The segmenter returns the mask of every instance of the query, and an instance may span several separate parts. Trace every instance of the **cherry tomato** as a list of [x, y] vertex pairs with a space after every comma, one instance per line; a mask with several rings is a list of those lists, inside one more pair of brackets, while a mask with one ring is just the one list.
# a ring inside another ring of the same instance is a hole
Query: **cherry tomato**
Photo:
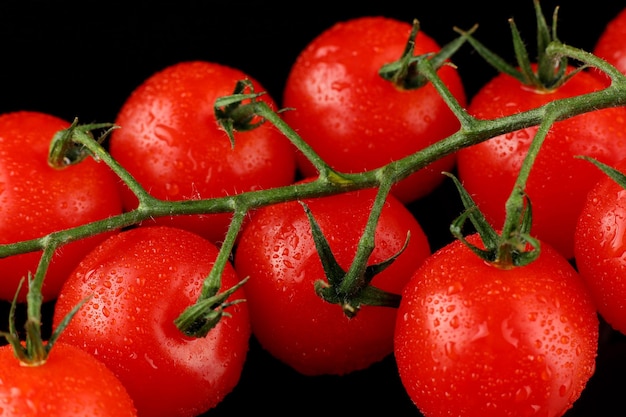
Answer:
[[[51, 139], [56, 132], [70, 126], [69, 122], [48, 114], [30, 111], [22, 111], [0, 115], [0, 243], [5, 244], [42, 237], [53, 232], [105, 218], [122, 213], [122, 205], [117, 186], [118, 179], [106, 165], [89, 158], [78, 164], [62, 169], [52, 168], [48, 163], [48, 155]], [[64, 280], [85, 254], [105, 238], [106, 234], [64, 245], [54, 256], [46, 277], [42, 291], [44, 299], [50, 300], [56, 297]], [[27, 277], [29, 272], [34, 275], [42, 252], [32, 252], [0, 259], [1, 278], [0, 283], [0, 299], [12, 300], [16, 293], [20, 280]], [[28, 285], [23, 285], [18, 298], [21, 303], [25, 300]]]
[[[129, 96], [119, 112], [115, 121], [121, 128], [115, 131], [110, 138], [110, 153], [155, 197], [171, 201], [218, 197], [249, 191], [291, 184], [295, 176], [295, 149], [281, 133], [268, 123], [250, 131], [237, 132], [233, 148], [227, 135], [217, 124], [213, 108], [216, 98], [232, 94], [237, 81], [247, 79], [252, 82], [255, 92], [264, 92], [263, 86], [242, 71], [212, 62], [193, 61], [174, 64], [149, 77]], [[154, 223], [180, 227], [197, 233], [215, 243], [222, 241], [231, 217], [230, 212], [208, 215], [193, 215], [159, 218]], [[123, 186], [125, 209], [136, 208], [136, 198]], [[260, 98], [272, 107], [277, 108], [272, 98], [267, 93]]]
[[[626, 108], [611, 108], [588, 113], [555, 123], [546, 137], [526, 184], [526, 191], [532, 203], [533, 217], [533, 234], [557, 249], [567, 258], [573, 258], [574, 232], [576, 222], [588, 191], [603, 176], [600, 171], [587, 162], [574, 158], [579, 155], [588, 155], [610, 165], [626, 156]], [[532, 127], [496, 137], [479, 144], [463, 149], [457, 153], [458, 174], [464, 186], [475, 200], [478, 206], [495, 228], [502, 227], [505, 215], [505, 203], [511, 192], [522, 162], [538, 128]], [[558, 89], [548, 92], [540, 92], [526, 86], [509, 75], [500, 74], [483, 86], [473, 98], [467, 110], [479, 119], [491, 119], [538, 107], [556, 99], [571, 97], [601, 89], [605, 84], [589, 73], [579, 73]]]
[[[324, 278], [324, 270], [313, 239], [309, 221], [301, 203], [293, 201], [259, 209], [242, 232], [235, 254], [235, 268], [240, 276], [249, 276], [246, 291], [254, 335], [265, 350], [300, 373], [307, 375], [342, 374], [365, 368], [391, 354], [396, 308], [363, 306], [355, 317], [347, 318], [340, 306], [322, 300], [314, 291], [314, 281]], [[383, 210], [376, 231], [375, 248], [367, 264], [379, 263], [390, 258], [401, 250], [410, 231], [410, 240], [406, 248], [389, 267], [374, 278], [371, 284], [398, 295], [408, 278], [430, 251], [426, 236], [413, 216], [396, 198], [390, 195]], [[350, 266], [376, 193], [372, 189], [326, 197], [304, 200], [327, 240], [339, 265], [346, 271]]]
[[[145, 416], [189, 417], [198, 415], [217, 405], [238, 383], [248, 348], [250, 329], [247, 306], [242, 302], [227, 308], [232, 317], [224, 317], [203, 339], [186, 336], [175, 326], [174, 321], [185, 309], [196, 301], [217, 254], [216, 246], [198, 235], [188, 231], [164, 226], [146, 226], [128, 230], [109, 238], [85, 257], [63, 287], [56, 304], [53, 319], [54, 328], [75, 305], [87, 297], [93, 296], [78, 312], [64, 331], [59, 340], [81, 347], [107, 365], [120, 379], [133, 399], [140, 415]], [[223, 288], [230, 288], [240, 280], [229, 263], [222, 277]], [[235, 299], [246, 299], [240, 287], [231, 297]]]
[[[626, 190], [610, 177], [605, 176], [590, 190], [578, 221], [575, 233], [575, 261], [579, 272], [586, 281], [600, 314], [613, 328], [626, 334], [626, 317], [624, 313], [626, 302]], [[626, 172], [626, 159], [615, 166], [618, 171]]]
[[[594, 371], [597, 350], [599, 322], [590, 296], [581, 279], [568, 261], [547, 244], [542, 244], [539, 258], [527, 266], [502, 269], [484, 261], [458, 239], [437, 251], [424, 262], [405, 287], [397, 316], [394, 352], [401, 379], [408, 394], [425, 417], [452, 416], [479, 417], [534, 416], [561, 417], [579, 396]], [[467, 239], [478, 246], [477, 234]]]
[[[316, 37], [298, 56], [289, 73], [284, 89], [283, 106], [294, 110], [284, 112], [284, 119], [332, 168], [345, 172], [359, 172], [374, 169], [411, 154], [457, 131], [460, 126], [458, 121], [430, 83], [419, 89], [403, 90], [378, 75], [382, 65], [398, 60], [402, 56], [411, 32], [411, 24], [390, 18], [376, 17], [362, 17], [338, 23]], [[454, 156], [448, 156], [422, 169], [394, 187], [393, 194], [403, 202], [410, 202], [429, 193], [444, 179], [440, 172], [450, 170], [454, 163]], [[444, 82], [461, 103], [465, 105], [465, 92], [458, 72], [452, 66], [444, 66], [437, 72]], [[420, 31], [415, 40], [415, 55], [438, 52], [441, 48], [431, 37]], [[317, 175], [311, 163], [298, 152], [298, 166], [306, 177]]]
[[30, 417], [37, 416], [60, 417], [124, 417], [135, 417], [137, 413], [130, 396], [120, 381], [106, 366], [91, 355], [76, 347], [65, 343], [56, 343], [52, 348], [44, 364], [25, 366], [15, 356], [11, 345], [0, 346], [0, 414], [13, 417]]

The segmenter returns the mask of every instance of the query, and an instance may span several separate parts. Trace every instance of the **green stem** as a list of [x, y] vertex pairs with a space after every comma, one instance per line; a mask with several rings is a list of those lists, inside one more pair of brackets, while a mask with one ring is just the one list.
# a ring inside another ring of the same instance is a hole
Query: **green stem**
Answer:
[[[415, 153], [379, 168], [361, 173], [337, 173], [326, 165], [303, 141], [292, 128], [267, 106], [259, 102], [259, 115], [272, 123], [304, 153], [320, 171], [320, 177], [314, 181], [269, 189], [246, 192], [235, 195], [209, 199], [178, 201], [161, 201], [152, 197], [95, 141], [85, 140], [85, 145], [127, 183], [131, 186], [136, 194], [145, 201], [145, 205], [129, 212], [91, 223], [52, 233], [45, 237], [9, 244], [0, 245], [0, 258], [22, 253], [41, 250], [46, 246], [47, 239], [51, 238], [64, 243], [135, 224], [152, 217], [159, 217], [169, 215], [233, 212], [236, 207], [247, 210], [277, 203], [327, 195], [380, 186], [382, 176], [393, 183], [401, 180], [444, 156], [494, 137], [528, 127], [540, 125], [547, 117], [557, 121], [595, 110], [626, 105], [626, 77], [608, 63], [584, 51], [558, 43], [551, 43], [546, 50], [552, 54], [569, 56], [599, 68], [611, 78], [612, 82], [606, 89], [579, 96], [555, 100], [540, 107], [512, 115], [491, 120], [482, 120], [471, 117], [453, 98], [435, 75], [431, 80], [463, 124], [462, 128], [450, 136]], [[425, 73], [435, 74], [428, 70], [428, 59], [419, 63], [426, 69]]]
[[369, 258], [375, 247], [375, 234], [378, 221], [393, 183], [389, 180], [389, 176], [383, 175], [384, 171], [381, 171], [380, 180], [380, 184], [364, 230], [360, 238], [355, 256], [340, 286], [339, 292], [345, 294], [349, 294], [362, 289], [369, 285], [369, 282], [362, 282], [366, 276], [365, 272]]
[[213, 267], [209, 275], [207, 280], [205, 280], [202, 291], [200, 296], [200, 300], [210, 297], [216, 294], [221, 286], [221, 279], [222, 273], [228, 262], [238, 235], [241, 228], [247, 212], [245, 209], [240, 210], [236, 209], [234, 213], [227, 233], [224, 241], [221, 246]]
[[[82, 130], [75, 126], [74, 142], [84, 145], [94, 157], [108, 165], [134, 192], [140, 203], [136, 209], [116, 216], [52, 233], [44, 237], [0, 246], [0, 258], [27, 252], [43, 250], [44, 256], [34, 282], [35, 286], [39, 285], [53, 251], [63, 244], [94, 235], [136, 224], [148, 218], [188, 214], [234, 213], [232, 223], [216, 263], [215, 272], [210, 275], [200, 300], [205, 303], [217, 296], [205, 298], [216, 290], [215, 277], [223, 267], [231, 251], [245, 214], [253, 209], [283, 202], [330, 195], [367, 188], [379, 187], [379, 195], [347, 279], [342, 288], [358, 286], [355, 281], [364, 279], [362, 273], [372, 249], [373, 231], [383, 197], [392, 185], [433, 162], [457, 151], [497, 136], [533, 126], [539, 126], [537, 148], [551, 123], [595, 110], [626, 105], [626, 77], [611, 65], [590, 53], [553, 41], [546, 48], [546, 53], [554, 58], [571, 57], [603, 71], [611, 78], [611, 84], [603, 90], [574, 97], [556, 100], [535, 109], [492, 120], [480, 120], [473, 117], [460, 105], [438, 76], [428, 59], [419, 60], [418, 65], [421, 72], [434, 86], [460, 121], [461, 127], [456, 133], [422, 150], [379, 168], [361, 173], [341, 173], [330, 168], [294, 130], [266, 104], [257, 101], [253, 104], [255, 113], [283, 133], [311, 162], [319, 172], [318, 179], [309, 182], [209, 199], [180, 201], [165, 201], [154, 198], [90, 135], [84, 132], [90, 127], [103, 125], [88, 125]], [[29, 314], [33, 319], [33, 326], [37, 327], [38, 312], [41, 302], [33, 295]], [[516, 191], [526, 180], [534, 155], [530, 155], [516, 186]], [[507, 223], [506, 228], [517, 227]]]

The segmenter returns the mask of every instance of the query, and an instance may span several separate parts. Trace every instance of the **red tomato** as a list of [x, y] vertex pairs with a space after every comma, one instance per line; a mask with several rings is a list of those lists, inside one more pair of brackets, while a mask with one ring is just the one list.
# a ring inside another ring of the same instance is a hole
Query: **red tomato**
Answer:
[[[531, 171], [526, 189], [532, 203], [533, 215], [533, 235], [557, 248], [566, 258], [573, 258], [573, 237], [576, 222], [588, 191], [601, 178], [602, 173], [590, 163], [573, 158], [578, 155], [587, 155], [609, 164], [626, 157], [626, 108], [611, 108], [583, 114], [554, 124], [548, 134]], [[496, 137], [476, 145], [463, 149], [457, 153], [458, 175], [464, 186], [475, 200], [478, 206], [495, 228], [502, 227], [505, 214], [505, 203], [511, 192], [522, 162], [538, 128], [532, 127]], [[491, 119], [535, 108], [553, 100], [576, 96], [603, 88], [603, 83], [589, 73], [579, 73], [561, 87], [553, 91], [541, 92], [524, 85], [509, 75], [500, 74], [487, 83], [473, 98], [467, 110], [479, 119]]]
[[[626, 306], [626, 190], [611, 178], [605, 175], [590, 191], [578, 221], [575, 233], [575, 260], [579, 272], [586, 281], [600, 314], [611, 326], [622, 333], [626, 333], [626, 316], [624, 312]], [[618, 171], [626, 172], [626, 159], [615, 166]]]
[[626, 8], [625, 8], [615, 16], [607, 25], [597, 41], [593, 51], [594, 54], [604, 59], [616, 67], [622, 73], [626, 74]]
[[[582, 281], [568, 261], [552, 248], [544, 243], [539, 258], [527, 266], [502, 269], [485, 262], [460, 241], [454, 241], [427, 259], [404, 288], [395, 331], [395, 357], [402, 382], [408, 394], [425, 417], [451, 416], [478, 417], [532, 416], [553, 417], [562, 416], [579, 396], [594, 371], [599, 325], [594, 306]], [[470, 242], [479, 244], [478, 235], [468, 237]]]
[[[118, 179], [106, 165], [87, 158], [80, 163], [63, 169], [52, 168], [48, 163], [48, 153], [52, 137], [57, 131], [70, 127], [69, 123], [54, 116], [37, 112], [23, 111], [0, 115], [0, 243], [5, 244], [41, 237], [53, 232], [113, 216], [122, 212], [122, 206], [117, 187]], [[104, 239], [107, 235], [100, 235], [65, 245], [54, 255], [41, 292], [46, 300], [55, 298], [64, 280], [85, 254]], [[36, 270], [42, 252], [33, 252], [0, 259], [2, 278], [0, 282], [0, 299], [13, 300], [20, 280]], [[21, 303], [25, 300], [28, 285], [24, 285], [18, 298]]]
[[[246, 289], [253, 331], [260, 344], [272, 355], [305, 375], [342, 374], [365, 368], [392, 353], [393, 328], [396, 312], [395, 308], [363, 306], [356, 316], [350, 319], [345, 316], [340, 306], [323, 301], [314, 291], [314, 281], [324, 278], [324, 271], [312, 237], [309, 221], [301, 204], [295, 201], [258, 209], [242, 233], [235, 254], [235, 267], [240, 276], [250, 276]], [[372, 284], [384, 290], [398, 294], [414, 270], [430, 252], [428, 241], [420, 226], [408, 210], [391, 195], [383, 210], [376, 230], [375, 247], [368, 264], [378, 263], [395, 255], [403, 247], [409, 231], [411, 237], [408, 246], [393, 264], [373, 279]], [[305, 200], [328, 242], [337, 261], [345, 271], [349, 269], [376, 193], [372, 189], [327, 197]]]
[[[217, 405], [238, 383], [247, 352], [250, 330], [247, 306], [241, 302], [226, 309], [233, 316], [224, 318], [203, 338], [188, 337], [178, 330], [173, 322], [185, 309], [196, 301], [217, 254], [215, 245], [195, 234], [184, 230], [161, 226], [135, 228], [111, 237], [89, 254], [69, 278], [63, 288], [56, 303], [53, 320], [54, 327], [79, 302], [89, 296], [93, 296], [79, 311], [61, 335], [60, 340], [80, 347], [106, 364], [118, 377], [127, 388], [141, 416], [189, 417], [198, 415]], [[240, 280], [229, 263], [223, 275], [222, 288], [230, 288]], [[229, 299], [244, 299], [243, 290], [239, 289]]]
[[76, 347], [63, 343], [56, 343], [52, 348], [45, 363], [40, 365], [26, 366], [15, 358], [12, 345], [0, 346], [0, 414], [13, 417], [32, 417], [36, 416], [57, 417], [135, 417], [137, 413], [130, 396], [122, 384], [106, 366], [91, 355]]
[[[110, 138], [110, 153], [155, 197], [166, 200], [184, 200], [216, 197], [291, 184], [295, 175], [295, 148], [278, 130], [268, 123], [250, 131], [236, 133], [234, 149], [226, 133], [218, 127], [214, 113], [214, 101], [219, 97], [233, 94], [237, 80], [250, 79], [256, 92], [264, 92], [263, 87], [249, 76], [236, 69], [210, 62], [194, 61], [175, 64], [151, 76], [130, 95], [119, 112], [115, 122], [122, 128], [115, 131]], [[230, 213], [209, 215], [196, 215], [157, 219], [156, 223], [181, 227], [195, 232], [215, 243], [222, 241], [231, 217]], [[136, 198], [123, 186], [125, 208], [130, 209], [136, 206]], [[271, 97], [266, 93], [261, 99], [272, 107], [276, 107]]]
[[[411, 24], [384, 17], [364, 17], [338, 23], [318, 36], [300, 54], [292, 67], [284, 89], [283, 106], [294, 109], [283, 113], [284, 120], [333, 168], [345, 172], [359, 172], [374, 169], [411, 154], [458, 131], [459, 123], [431, 84], [412, 90], [403, 90], [381, 77], [378, 72], [383, 65], [398, 60], [405, 49], [411, 30]], [[433, 190], [444, 179], [440, 172], [450, 170], [454, 163], [454, 156], [448, 156], [424, 168], [394, 187], [393, 192], [402, 202], [414, 201]], [[437, 73], [461, 103], [465, 105], [465, 92], [458, 72], [450, 66], [444, 66]], [[432, 38], [420, 31], [415, 40], [415, 55], [438, 52], [440, 47]], [[298, 166], [305, 176], [316, 175], [315, 168], [299, 153]]]

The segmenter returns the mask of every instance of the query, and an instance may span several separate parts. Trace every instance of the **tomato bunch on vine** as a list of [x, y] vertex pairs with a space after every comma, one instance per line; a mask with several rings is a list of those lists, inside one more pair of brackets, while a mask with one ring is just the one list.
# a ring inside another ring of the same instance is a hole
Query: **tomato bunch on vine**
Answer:
[[[427, 18], [399, 18], [375, 13], [335, 20], [306, 41], [283, 74], [281, 91], [261, 76], [228, 62], [187, 56], [145, 73], [119, 103], [110, 121], [85, 122], [79, 108], [69, 120], [26, 106], [0, 115], [0, 196], [3, 202], [0, 229], [1, 294], [7, 325], [0, 348], [0, 408], [12, 415], [125, 415], [183, 417], [218, 415], [244, 399], [268, 409], [287, 410], [296, 391], [318, 410], [354, 395], [379, 397], [381, 408], [399, 415], [444, 416], [576, 416], [597, 408], [600, 387], [617, 379], [601, 379], [620, 355], [624, 332], [623, 196], [626, 185], [626, 81], [618, 43], [621, 13], [587, 50], [562, 41], [561, 8], [531, 1], [536, 43], [530, 47], [515, 17], [508, 20], [510, 55], [490, 46], [479, 25], [451, 26], [449, 38], [440, 42]], [[469, 57], [482, 63], [483, 71], [472, 84], [460, 63]], [[273, 380], [292, 391], [267, 397]]]

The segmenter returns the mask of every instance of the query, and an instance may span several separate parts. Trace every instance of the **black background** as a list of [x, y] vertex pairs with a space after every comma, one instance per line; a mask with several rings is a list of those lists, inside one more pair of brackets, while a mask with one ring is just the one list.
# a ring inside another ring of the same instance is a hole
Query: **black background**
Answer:
[[[261, 82], [279, 103], [284, 81], [297, 55], [313, 38], [336, 22], [358, 16], [383, 15], [410, 22], [414, 17], [420, 20], [422, 30], [443, 44], [455, 38], [454, 25], [466, 30], [478, 22], [479, 28], [475, 36], [496, 52], [511, 60], [512, 52], [508, 19], [513, 17], [533, 53], [535, 44], [534, 10], [531, 0], [490, 3], [485, 1], [377, 2], [367, 5], [363, 2], [338, 6], [338, 2], [253, 2], [173, 1], [169, 2], [131, 1], [124, 2], [12, 1], [3, 0], [0, 4], [0, 113], [19, 110], [44, 111], [71, 121], [76, 116], [83, 122], [112, 122], [118, 110], [131, 91], [154, 72], [177, 62], [197, 59], [217, 62], [239, 68]], [[398, 416], [420, 416], [402, 389], [392, 357], [366, 370], [346, 376], [302, 377], [273, 359], [252, 341], [251, 351], [239, 385], [218, 407], [206, 414], [217, 417], [252, 411], [283, 415], [324, 412], [329, 415], [375, 413]], [[604, 326], [597, 370], [582, 397], [567, 416], [625, 416], [626, 408], [620, 400], [625, 387], [626, 350], [622, 345], [622, 337]], [[626, 5], [625, 1], [597, 0], [582, 6], [568, 2], [542, 1], [543, 8], [549, 23], [555, 6], [561, 4], [558, 37], [567, 44], [591, 50], [606, 23]], [[458, 212], [458, 205], [445, 186], [410, 206], [431, 237], [434, 249], [450, 240], [446, 225]], [[467, 46], [453, 58], [464, 80], [469, 97], [496, 72]], [[437, 209], [437, 217], [432, 217], [432, 207]]]

